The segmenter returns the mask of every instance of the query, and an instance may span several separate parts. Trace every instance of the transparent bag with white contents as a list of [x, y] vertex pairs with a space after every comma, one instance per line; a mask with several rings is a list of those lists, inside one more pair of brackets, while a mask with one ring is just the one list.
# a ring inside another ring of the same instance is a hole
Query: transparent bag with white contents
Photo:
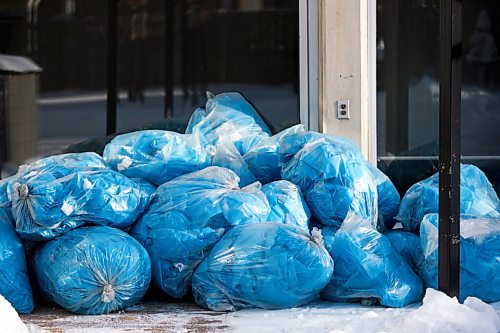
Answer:
[[204, 117], [198, 112], [193, 113], [190, 123], [196, 124], [189, 127], [187, 133], [200, 134], [207, 143], [215, 146], [221, 141], [231, 141], [242, 155], [246, 154], [249, 150], [263, 139], [270, 136], [271, 132], [259, 114], [251, 104], [240, 94], [236, 92], [230, 92], [217, 95], [207, 92], [207, 99]]

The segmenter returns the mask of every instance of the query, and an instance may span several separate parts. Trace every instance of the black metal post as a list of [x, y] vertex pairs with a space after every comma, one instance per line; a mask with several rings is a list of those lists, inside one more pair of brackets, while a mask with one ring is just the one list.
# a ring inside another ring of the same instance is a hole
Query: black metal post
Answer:
[[439, 263], [438, 267], [439, 277], [438, 285], [439, 289], [452, 297], [459, 296], [460, 266], [460, 152], [461, 82], [462, 40], [462, 0], [441, 0], [440, 17], [440, 94], [439, 141], [440, 145], [439, 164]]
[[108, 33], [107, 66], [107, 102], [106, 125], [106, 133], [109, 135], [116, 133], [117, 113], [117, 28], [118, 30], [117, 23], [118, 0], [108, 0]]
[[186, 102], [189, 98], [188, 93], [188, 72], [189, 60], [188, 43], [189, 39], [188, 32], [188, 24], [187, 1], [181, 0], [180, 5], [181, 34], [181, 43], [182, 65], [182, 73], [181, 77], [183, 96], [183, 98]]
[[1, 74], [0, 75], [0, 180], [1, 178], [1, 172], [3, 169], [3, 165], [7, 160], [7, 139], [6, 130], [7, 132], [6, 123], [6, 119], [5, 119], [7, 111], [6, 108], [6, 83], [7, 77]]
[[173, 96], [174, 84], [173, 70], [174, 64], [174, 40], [175, 30], [174, 19], [175, 1], [169, 0], [165, 2], [165, 55], [164, 92], [165, 90], [164, 108], [165, 118], [171, 118], [173, 115], [173, 110], [174, 94]]

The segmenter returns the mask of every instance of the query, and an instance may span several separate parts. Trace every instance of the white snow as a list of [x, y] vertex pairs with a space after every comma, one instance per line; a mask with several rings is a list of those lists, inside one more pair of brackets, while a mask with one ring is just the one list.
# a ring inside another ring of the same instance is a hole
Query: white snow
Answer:
[[500, 332], [500, 320], [494, 309], [489, 305], [483, 302], [479, 298], [470, 297], [465, 300], [464, 304], [460, 304], [456, 298], [451, 298], [440, 292], [429, 288], [426, 293], [422, 306], [404, 319], [402, 327], [408, 332], [430, 333], [433, 332], [469, 332], [474, 333], [478, 332], [487, 333], [495, 333]]
[[244, 310], [227, 317], [226, 324], [231, 328], [230, 332], [246, 333], [257, 332], [261, 333], [270, 332], [313, 332], [317, 333], [324, 332], [332, 333], [363, 332], [439, 333], [455, 332], [472, 333], [493, 333], [500, 332], [500, 319], [496, 310], [491, 306], [476, 298], [469, 298], [461, 305], [456, 298], [450, 298], [443, 293], [428, 288], [422, 306], [416, 305], [400, 309], [396, 309], [377, 307], [365, 307], [355, 304], [315, 303], [306, 307], [294, 309], [274, 311], [254, 310]]
[[16, 311], [8, 301], [0, 294], [0, 333], [29, 333], [28, 329], [22, 321]]
[[500, 331], [500, 302], [489, 305], [476, 298], [469, 298], [462, 304], [440, 292], [428, 288], [423, 303], [400, 309], [385, 308], [378, 306], [363, 306], [359, 304], [342, 304], [326, 302], [316, 302], [304, 307], [273, 311], [256, 309], [225, 313], [206, 311], [193, 304], [185, 303], [142, 303], [128, 310], [113, 314], [98, 316], [71, 315], [59, 309], [40, 309], [35, 315], [22, 317], [29, 324], [36, 324], [50, 331], [55, 330], [62, 332], [81, 333], [145, 332], [157, 331], [174, 332], [216, 332], [259, 333], [276, 332], [299, 333], [303, 332], [326, 333], [370, 332], [425, 333], [444, 333], [459, 332], [484, 333]]

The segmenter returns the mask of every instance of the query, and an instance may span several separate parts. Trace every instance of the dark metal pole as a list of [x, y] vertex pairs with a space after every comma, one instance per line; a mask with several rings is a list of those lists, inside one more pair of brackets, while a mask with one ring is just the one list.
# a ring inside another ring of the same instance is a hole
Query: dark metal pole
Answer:
[[181, 75], [183, 95], [183, 98], [186, 102], [189, 98], [188, 93], [188, 72], [189, 60], [188, 43], [189, 39], [187, 21], [188, 17], [187, 12], [187, 1], [181, 0], [180, 18], [181, 22], [181, 43], [182, 65], [182, 75]]
[[7, 139], [6, 130], [7, 132], [6, 123], [6, 119], [5, 119], [7, 111], [6, 108], [7, 107], [6, 102], [6, 83], [7, 77], [1, 74], [0, 75], [0, 180], [1, 178], [1, 172], [3, 169], [3, 165], [7, 160]]
[[165, 91], [164, 108], [165, 118], [171, 118], [173, 115], [173, 94], [174, 84], [173, 80], [174, 54], [174, 37], [175, 33], [174, 30], [175, 26], [174, 23], [174, 19], [175, 1], [169, 0], [165, 2], [165, 60], [164, 87]]
[[460, 266], [460, 144], [461, 136], [460, 132], [461, 102], [461, 76], [462, 54], [462, 0], [441, 0], [440, 17], [440, 98], [439, 137], [440, 141], [439, 168], [439, 275], [438, 288], [452, 297], [459, 296]]
[[108, 0], [108, 33], [107, 66], [107, 102], [106, 125], [106, 133], [109, 135], [116, 133], [117, 113], [117, 22], [118, 0]]

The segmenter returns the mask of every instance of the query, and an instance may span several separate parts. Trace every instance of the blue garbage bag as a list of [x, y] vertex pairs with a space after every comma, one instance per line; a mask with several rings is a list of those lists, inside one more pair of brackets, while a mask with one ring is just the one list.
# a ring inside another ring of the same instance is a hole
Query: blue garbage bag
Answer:
[[28, 165], [21, 166], [18, 174], [23, 172], [43, 169], [55, 165], [63, 165], [69, 170], [73, 171], [84, 170], [86, 171], [91, 170], [109, 169], [109, 166], [100, 155], [92, 152], [86, 152], [82, 153], [69, 153], [49, 156], [38, 160]]
[[254, 175], [249, 169], [249, 167], [246, 162], [241, 155], [232, 142], [228, 141], [223, 141], [218, 144], [212, 160], [212, 165], [221, 167], [229, 169], [233, 171], [240, 179], [239, 184], [240, 187], [244, 187], [257, 181], [256, 177]]
[[305, 132], [304, 125], [296, 125], [294, 126], [282, 131], [277, 134], [267, 138], [265, 138], [253, 147], [243, 156], [250, 169], [255, 176], [261, 183], [266, 184], [281, 179], [281, 172], [280, 151], [279, 144], [281, 140], [290, 135], [297, 133]]
[[256, 183], [241, 189], [237, 186], [239, 179], [235, 173], [228, 169], [212, 166], [200, 171], [182, 176], [164, 184], [158, 188], [149, 207], [130, 232], [148, 251], [152, 262], [153, 282], [171, 297], [181, 298], [187, 294], [191, 285], [192, 272], [205, 257], [213, 246], [223, 235], [225, 231], [233, 226], [266, 221], [270, 211], [269, 204], [263, 192], [259, 189], [260, 184]]
[[[461, 214], [491, 217], [500, 217], [500, 204], [498, 196], [484, 173], [477, 167], [473, 165], [461, 164], [460, 179], [460, 204]], [[418, 233], [420, 224], [424, 216], [429, 213], [438, 213], [439, 193], [439, 174], [437, 173], [432, 176], [415, 184], [408, 189], [401, 202], [400, 209], [396, 219], [400, 221], [405, 230]]]
[[190, 122], [197, 125], [189, 127], [186, 133], [198, 133], [210, 144], [215, 146], [222, 140], [232, 141], [242, 156], [263, 139], [270, 136], [271, 132], [263, 120], [258, 113], [253, 107], [240, 93], [232, 92], [219, 94], [215, 96], [211, 93], [207, 93], [206, 113], [203, 118], [200, 111], [194, 113]]
[[48, 300], [71, 312], [76, 313], [94, 315], [103, 314], [128, 308], [136, 304], [145, 294], [149, 286], [151, 275], [151, 265], [149, 257], [145, 249], [134, 239], [123, 231], [105, 226], [90, 226], [76, 229], [44, 244], [33, 254], [33, 266], [42, 296]]
[[160, 130], [145, 130], [125, 134], [117, 136], [105, 147], [103, 155], [105, 160], [115, 170], [131, 178], [142, 178], [155, 185], [160, 185], [179, 176], [202, 169], [210, 165], [212, 147], [208, 147], [202, 143], [199, 135], [189, 135]]
[[4, 179], [0, 180], [0, 221], [6, 221], [10, 222], [13, 226], [15, 226], [15, 222], [13, 217], [12, 215], [11, 206], [11, 202], [9, 198], [8, 197], [7, 191], [8, 189], [8, 185], [12, 177], [11, 177]]
[[16, 234], [11, 220], [5, 219], [2, 217], [0, 220], [0, 295], [4, 296], [19, 313], [27, 314], [32, 312], [34, 305], [31, 286], [28, 276], [24, 247], [22, 242]]
[[145, 180], [140, 178], [131, 178], [138, 186], [140, 190], [141, 190], [151, 197], [156, 191], [157, 188], [158, 187]]
[[280, 180], [267, 184], [262, 187], [262, 191], [266, 196], [270, 205], [271, 211], [267, 219], [270, 222], [278, 222], [291, 225], [294, 225], [307, 231], [308, 230], [308, 224], [311, 213], [304, 200], [300, 189], [294, 184], [285, 180]]
[[392, 246], [397, 253], [410, 265], [414, 272], [421, 276], [420, 269], [424, 261], [423, 253], [422, 251], [420, 237], [414, 233], [408, 232], [399, 229], [397, 230], [390, 230], [383, 234], [390, 240]]
[[[467, 215], [461, 215], [460, 222], [460, 290], [459, 297], [462, 302], [469, 296], [477, 297], [486, 302], [500, 302], [500, 263], [499, 259], [500, 249], [500, 217], [482, 217]], [[420, 237], [424, 260], [421, 270], [426, 287], [437, 289], [438, 285], [438, 268], [439, 218], [437, 213], [425, 214], [420, 227]]]
[[331, 278], [334, 264], [322, 243], [320, 232], [311, 236], [303, 229], [278, 223], [257, 223], [233, 228], [217, 243], [208, 256], [198, 267], [194, 273], [192, 287], [196, 302], [203, 307], [216, 311], [233, 311], [244, 308], [282, 309], [305, 305], [315, 299]]
[[369, 220], [360, 221], [361, 217], [351, 214], [332, 238], [334, 242], [326, 246], [329, 250], [335, 265], [335, 269], [331, 281], [321, 294], [322, 298], [333, 301], [342, 302], [361, 301], [366, 304], [378, 302], [382, 305], [392, 307], [402, 307], [421, 300], [423, 296], [422, 280], [413, 271], [409, 264], [394, 250], [389, 239], [374, 228]]
[[283, 178], [299, 186], [314, 217], [321, 223], [339, 228], [350, 210], [365, 219], [371, 218], [375, 226], [377, 222], [377, 191], [371, 173], [366, 162], [357, 151], [352, 149], [353, 144], [344, 139], [340, 139], [330, 136], [325, 137], [305, 143], [302, 148], [283, 164], [282, 173]]
[[398, 191], [390, 179], [381, 171], [376, 167], [369, 163], [367, 163], [370, 170], [377, 189], [378, 224], [377, 222], [378, 231], [383, 232], [392, 229], [396, 223], [395, 217], [398, 213], [401, 199]]
[[306, 144], [315, 142], [316, 141], [326, 141], [331, 143], [332, 145], [341, 146], [345, 154], [349, 154], [351, 156], [362, 157], [361, 153], [356, 145], [352, 142], [342, 137], [310, 131], [303, 132], [298, 130], [296, 133], [291, 133], [280, 138], [279, 144], [280, 160], [283, 164], [287, 162], [296, 154], [303, 149]]
[[21, 168], [17, 175], [10, 180], [8, 187], [8, 195], [12, 203], [12, 213], [16, 223], [16, 230], [23, 239], [37, 241], [48, 240], [76, 227], [91, 223], [111, 226], [119, 228], [126, 228], [132, 225], [149, 204], [150, 196], [139, 188], [137, 184], [123, 175], [108, 168], [95, 167], [94, 161], [84, 159], [87, 155], [71, 154], [76, 158], [64, 157], [54, 157]]

